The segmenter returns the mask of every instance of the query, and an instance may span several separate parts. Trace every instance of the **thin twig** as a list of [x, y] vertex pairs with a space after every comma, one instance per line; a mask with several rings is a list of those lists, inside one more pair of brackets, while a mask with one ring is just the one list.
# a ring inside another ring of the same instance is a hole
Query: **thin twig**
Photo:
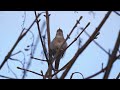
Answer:
[[43, 75], [33, 71], [22, 68], [18, 67], [16, 68], [19, 69], [27, 71], [35, 74], [40, 76], [44, 76]]
[[9, 58], [11, 60], [20, 62], [22, 65], [23, 67], [23, 65], [22, 61], [21, 61], [17, 59]]
[[111, 11], [108, 11], [107, 13], [99, 25], [97, 29], [96, 27], [96, 29], [91, 36], [83, 46], [79, 49], [77, 51], [74, 56], [70, 61], [69, 66], [68, 64], [67, 68], [63, 73], [60, 78], [63, 79], [64, 79], [67, 74], [76, 60], [78, 57], [86, 48], [91, 42], [93, 40], [94, 40], [97, 34], [100, 30], [101, 28], [104, 24], [106, 20], [107, 20], [111, 13]]
[[8, 62], [7, 61], [7, 66], [8, 68], [16, 78], [17, 80], [17, 76], [14, 72], [9, 66]]
[[23, 30], [26, 19], [26, 11], [24, 11], [24, 16], [21, 17], [23, 17], [23, 21], [22, 25], [21, 26]]
[[22, 51], [19, 51], [15, 53], [10, 56], [13, 56], [20, 53]]
[[46, 60], [40, 59], [32, 57], [30, 58], [41, 61], [48, 61]]
[[96, 73], [92, 75], [85, 78], [85, 79], [89, 79], [94, 77], [98, 75], [106, 70], [106, 67], [102, 69]]
[[120, 75], [120, 71], [116, 78], [117, 79], [119, 79]]
[[70, 79], [72, 79], [73, 75], [77, 73], [79, 73], [82, 77], [84, 80], [84, 77], [82, 73], [78, 72], [75, 72], [71, 74]]
[[17, 78], [13, 78], [6, 76], [0, 75], [0, 77], [10, 79], [15, 79]]
[[120, 15], [120, 13], [119, 13], [116, 11], [113, 12], [116, 13], [119, 17]]

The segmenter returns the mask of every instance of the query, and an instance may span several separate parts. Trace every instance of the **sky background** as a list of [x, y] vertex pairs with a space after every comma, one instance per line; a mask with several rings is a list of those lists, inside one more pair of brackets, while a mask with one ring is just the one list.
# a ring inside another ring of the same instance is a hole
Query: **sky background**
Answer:
[[[79, 24], [70, 37], [71, 38], [67, 40], [68, 45], [72, 42], [77, 35], [77, 32], [81, 33], [81, 31], [80, 27], [84, 27], [86, 26], [88, 22], [90, 22], [90, 26], [85, 30], [91, 35], [104, 17], [107, 12], [108, 11], [94, 11], [95, 15], [89, 11], [76, 11], [78, 12], [72, 11], [49, 11], [50, 15], [50, 27], [51, 41], [55, 37], [57, 29], [60, 28], [63, 30], [64, 35], [65, 39], [67, 35], [71, 30], [80, 16], [84, 16], [83, 17]], [[5, 57], [12, 47], [13, 46], [22, 30], [25, 13], [24, 11], [0, 11], [0, 64], [1, 64]], [[103, 67], [105, 67], [107, 63], [108, 59], [108, 55], [103, 51], [93, 42], [92, 41], [89, 45], [80, 56], [79, 56], [69, 72], [66, 77], [66, 79], [69, 79], [71, 74], [74, 72], [78, 72], [82, 73], [84, 77], [87, 77], [95, 73], [100, 70], [101, 70], [102, 66], [102, 62], [103, 63]], [[106, 22], [103, 26], [100, 31], [100, 34], [96, 40], [104, 49], [108, 51], [110, 50], [112, 51], [114, 47], [120, 28], [120, 17], [118, 16], [113, 12], [112, 12], [110, 16], [107, 20]], [[22, 66], [19, 62], [15, 61], [8, 60], [0, 71], [0, 75], [8, 76], [11, 77], [16, 78], [14, 74], [8, 68], [7, 64], [9, 64], [9, 66], [16, 75], [18, 79], [22, 77], [22, 71], [16, 68], [17, 66], [22, 67]], [[32, 42], [33, 38], [32, 39], [32, 34], [29, 32], [18, 45], [13, 52], [13, 54], [16, 52], [21, 51], [25, 53], [25, 59], [26, 59], [25, 63], [27, 63], [29, 58], [30, 50], [28, 51], [24, 51], [27, 47], [28, 44], [29, 46]], [[62, 58], [60, 64], [60, 68], [68, 62], [74, 55], [75, 54], [78, 47], [77, 42], [78, 44], [78, 39], [66, 52], [64, 58]], [[29, 69], [36, 72], [40, 73], [42, 69], [44, 74], [47, 69], [47, 63], [40, 61], [34, 60], [33, 58], [31, 65]], [[28, 28], [31, 24], [35, 18], [34, 11], [26, 11], [26, 17], [24, 25], [25, 28]], [[116, 77], [120, 71], [120, 62], [118, 59], [113, 65], [109, 78], [114, 79], [112, 78], [117, 78]], [[38, 58], [45, 59], [42, 54], [42, 49], [41, 44], [42, 43], [38, 42], [37, 50], [36, 51], [34, 57]], [[37, 25], [35, 23], [34, 25], [31, 29], [31, 30], [34, 34], [34, 41], [35, 41], [38, 35]], [[33, 79], [41, 79], [41, 77], [37, 75], [28, 72], [26, 78]], [[88, 37], [84, 32], [80, 37], [82, 41], [81, 45], [83, 45], [88, 39]], [[23, 62], [24, 57], [22, 53], [20, 53], [12, 57], [20, 60]], [[45, 20], [44, 14], [43, 13], [40, 17], [41, 21], [40, 22], [40, 28]], [[104, 72], [93, 78], [91, 79], [102, 79], [104, 74]], [[82, 79], [82, 75], [76, 74], [72, 77], [75, 79]], [[58, 78], [60, 76], [62, 72], [58, 74]], [[43, 32], [43, 35], [45, 32], [46, 26]]]

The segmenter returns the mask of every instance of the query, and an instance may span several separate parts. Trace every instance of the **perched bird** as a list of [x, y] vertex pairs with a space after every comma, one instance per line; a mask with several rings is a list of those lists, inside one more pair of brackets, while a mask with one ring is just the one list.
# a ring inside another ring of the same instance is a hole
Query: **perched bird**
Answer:
[[[52, 42], [50, 44], [50, 48], [52, 57], [54, 58], [56, 56], [57, 52], [59, 49], [61, 47], [61, 49], [59, 50], [64, 50], [67, 46], [67, 42], [66, 41], [62, 47], [61, 46], [62, 45], [65, 40], [64, 37], [62, 29], [59, 28], [56, 33], [56, 35]], [[60, 56], [56, 59], [55, 60], [55, 69], [58, 70], [59, 66], [60, 59], [62, 58], [65, 52], [63, 54], [59, 55]], [[60, 54], [60, 53], [59, 52], [59, 54]]]

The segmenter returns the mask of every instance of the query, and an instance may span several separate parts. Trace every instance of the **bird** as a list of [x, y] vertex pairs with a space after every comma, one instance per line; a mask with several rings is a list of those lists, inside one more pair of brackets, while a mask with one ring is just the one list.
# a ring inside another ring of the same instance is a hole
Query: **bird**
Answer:
[[[60, 51], [65, 50], [63, 49], [67, 48], [67, 42], [64, 43], [64, 45], [63, 43], [65, 40], [63, 33], [63, 30], [59, 28], [56, 33], [56, 36], [55, 37], [50, 44], [51, 56], [54, 58], [56, 55], [58, 50], [60, 49]], [[60, 61], [60, 59], [64, 56], [65, 52], [64, 52], [60, 55], [59, 56], [59, 57], [55, 59], [55, 70], [58, 70]], [[61, 46], [62, 44], [63, 44], [62, 48]], [[59, 48], [61, 47], [61, 49]], [[59, 53], [59, 52], [58, 51], [58, 53]]]

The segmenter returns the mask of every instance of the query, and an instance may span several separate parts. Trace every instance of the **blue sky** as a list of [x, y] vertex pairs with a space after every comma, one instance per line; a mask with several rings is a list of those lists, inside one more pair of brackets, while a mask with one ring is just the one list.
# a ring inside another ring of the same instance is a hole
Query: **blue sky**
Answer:
[[[90, 22], [90, 26], [85, 30], [91, 35], [99, 24], [107, 12], [108, 11], [94, 11], [95, 15], [95, 18], [92, 13], [89, 13], [89, 11], [78, 11], [78, 14], [73, 11], [50, 11], [49, 13], [51, 14], [50, 19], [50, 25], [51, 41], [55, 36], [56, 32], [59, 27], [63, 30], [65, 38], [81, 15], [83, 17], [78, 26], [74, 31], [70, 38], [67, 42], [69, 44], [73, 41], [77, 33], [81, 31], [79, 28], [81, 27], [85, 27], [86, 26], [88, 22]], [[24, 18], [24, 11], [1, 11], [0, 14], [0, 28], [1, 26], [0, 35], [0, 43], [1, 41], [0, 48], [0, 62], [1, 64], [3, 60], [17, 39], [22, 29], [21, 25], [22, 25]], [[101, 70], [102, 64], [103, 62], [105, 68], [108, 60], [108, 55], [92, 42], [91, 42], [87, 48], [85, 50], [78, 58], [72, 67], [70, 71], [66, 77], [66, 79], [70, 78], [70, 75], [74, 72], [78, 72], [82, 73], [84, 77], [90, 76], [91, 75], [100, 70]], [[112, 12], [112, 13], [105, 24], [103, 26], [100, 31], [100, 34], [96, 40], [98, 43], [108, 51], [109, 49], [112, 51], [120, 29], [120, 17], [116, 15], [116, 14]], [[24, 49], [28, 46], [27, 45], [31, 44], [32, 38], [30, 37], [32, 37], [31, 33], [28, 33], [15, 49], [13, 53], [14, 53], [20, 50], [24, 52], [25, 52], [26, 63], [28, 62], [29, 56], [30, 51], [26, 52]], [[77, 40], [69, 49], [67, 49], [65, 56], [62, 60], [61, 58], [60, 67], [61, 67], [67, 63], [74, 55], [76, 51], [78, 48], [77, 44]], [[44, 74], [47, 68], [47, 64], [43, 62], [35, 60], [33, 60], [30, 68], [29, 69], [39, 73], [41, 69], [42, 69]], [[20, 63], [19, 62], [11, 61], [9, 59], [8, 63], [11, 69], [16, 73], [17, 77], [17, 78], [21, 78], [22, 74], [21, 70], [16, 69], [17, 66], [22, 67]], [[26, 17], [24, 27], [28, 28], [35, 18], [34, 12], [32, 11], [26, 11]], [[118, 74], [120, 72], [119, 67], [120, 69], [120, 63], [118, 59], [114, 64], [109, 78], [115, 78]], [[0, 75], [10, 76], [15, 78], [15, 77], [12, 72], [10, 72], [8, 68], [6, 63], [2, 69], [0, 71]], [[35, 57], [39, 58], [43, 58], [42, 54], [41, 53], [42, 49], [41, 44], [39, 41], [38, 46], [35, 55]], [[28, 73], [26, 78], [35, 79], [40, 79], [41, 77], [37, 75], [29, 73]], [[35, 40], [38, 35], [36, 24], [31, 28], [31, 30], [34, 34]], [[88, 38], [84, 32], [80, 37], [82, 41], [81, 46], [85, 43]], [[19, 58], [22, 62], [23, 58], [23, 54], [21, 53], [19, 54], [14, 56], [13, 58]], [[102, 72], [101, 74], [93, 78], [94, 79], [100, 79], [102, 78], [104, 74]], [[41, 22], [40, 20], [40, 24], [41, 26], [44, 20], [45, 20], [45, 16], [40, 16]], [[73, 78], [82, 78], [79, 74], [75, 74]], [[59, 76], [62, 74], [60, 73], [57, 75]]]

